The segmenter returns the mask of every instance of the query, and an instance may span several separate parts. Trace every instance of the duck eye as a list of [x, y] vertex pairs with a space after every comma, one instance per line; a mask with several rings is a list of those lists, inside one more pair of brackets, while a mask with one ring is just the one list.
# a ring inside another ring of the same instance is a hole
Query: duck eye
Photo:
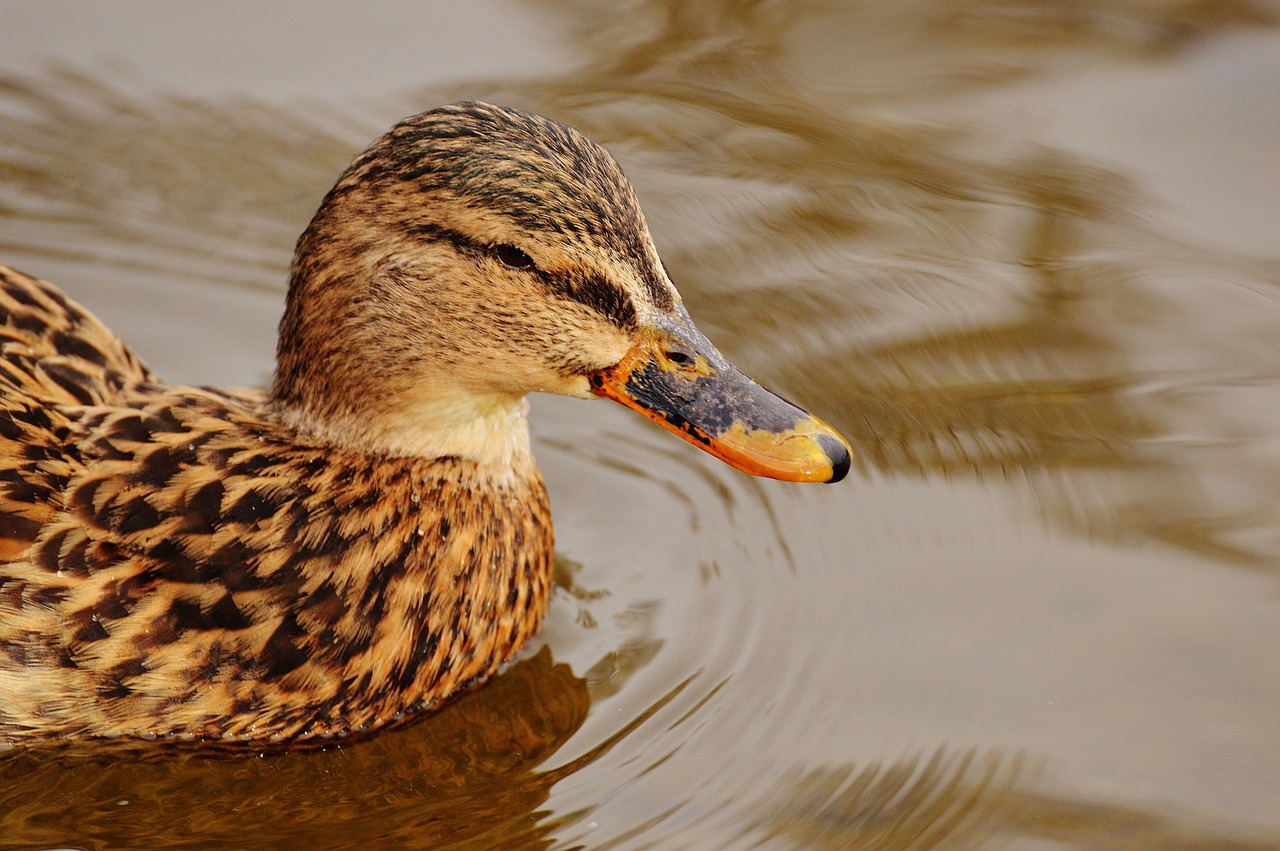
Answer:
[[513, 245], [507, 244], [499, 244], [494, 246], [492, 250], [494, 254], [503, 264], [513, 268], [526, 269], [533, 266], [533, 261], [531, 257]]

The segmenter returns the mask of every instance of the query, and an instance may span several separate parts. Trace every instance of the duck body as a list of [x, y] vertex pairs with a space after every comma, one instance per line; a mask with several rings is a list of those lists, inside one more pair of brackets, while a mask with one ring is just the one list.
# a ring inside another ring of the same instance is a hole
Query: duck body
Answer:
[[613, 398], [745, 472], [798, 481], [838, 481], [850, 467], [848, 446], [833, 430], [742, 376], [694, 327], [657, 255], [630, 185], [607, 152], [570, 128], [518, 110], [465, 102], [407, 118], [358, 156], [326, 197], [297, 245], [280, 332], [275, 380], [268, 392], [172, 386], [159, 382], [111, 331], [51, 285], [0, 265], [0, 742], [99, 736], [296, 740], [373, 729], [446, 700], [497, 672], [540, 627], [550, 599], [554, 544], [548, 498], [530, 449], [525, 396], [531, 392]]
[[548, 603], [553, 560], [549, 501], [535, 466], [507, 471], [499, 482], [468, 459], [372, 456], [310, 441], [270, 417], [264, 394], [157, 385], [123, 345], [87, 312], [44, 283], [0, 266], [0, 305], [4, 310], [0, 432], [0, 532], [0, 736], [165, 735], [205, 738], [252, 738], [332, 735], [379, 725], [488, 677], [538, 629]]

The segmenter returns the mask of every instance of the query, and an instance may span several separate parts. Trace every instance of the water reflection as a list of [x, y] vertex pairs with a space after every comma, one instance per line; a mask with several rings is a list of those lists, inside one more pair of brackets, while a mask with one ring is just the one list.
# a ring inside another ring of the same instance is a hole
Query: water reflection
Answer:
[[10, 752], [0, 763], [4, 783], [0, 793], [0, 834], [7, 847], [116, 846], [125, 836], [134, 847], [280, 847], [351, 848], [366, 845], [389, 848], [483, 847], [544, 848], [550, 844], [540, 811], [556, 776], [538, 769], [581, 726], [589, 707], [588, 687], [545, 649], [515, 665], [492, 685], [461, 698], [420, 723], [357, 743], [343, 743], [323, 752], [281, 753], [193, 750], [185, 752], [165, 745], [98, 747], [87, 745], [47, 753], [38, 749]]
[[[161, 826], [248, 846], [238, 821], [252, 804], [265, 848], [289, 836], [322, 847], [381, 836], [388, 847], [985, 847], [1002, 842], [1104, 848], [1275, 848], [1276, 836], [1187, 814], [1222, 809], [1241, 823], [1274, 823], [1276, 675], [1274, 590], [1237, 566], [1269, 579], [1280, 564], [1280, 457], [1276, 453], [1276, 259], [1181, 237], [1163, 225], [1143, 174], [1102, 155], [1029, 142], [995, 124], [989, 99], [1051, 97], [1036, 85], [1075, 66], [1160, 71], [1238, 27], [1274, 25], [1274, 14], [1252, 2], [1055, 4], [1034, 2], [829, 4], [799, 12], [786, 4], [650, 0], [606, 7], [562, 0], [529, 4], [560, 21], [575, 53], [561, 75], [425, 85], [371, 103], [282, 106], [175, 98], [84, 70], [3, 78], [0, 252], [53, 263], [91, 283], [127, 270], [126, 315], [171, 291], [215, 285], [267, 328], [254, 368], [269, 368], [271, 315], [246, 293], [278, 294], [292, 241], [349, 155], [401, 115], [464, 95], [522, 105], [575, 124], [611, 147], [635, 181], [668, 267], [707, 334], [760, 380], [812, 406], [856, 441], [865, 476], [848, 489], [817, 494], [743, 480], [616, 414], [540, 402], [534, 421], [539, 457], [550, 479], [563, 552], [544, 653], [421, 725], [325, 754], [288, 754], [255, 761], [50, 762], [18, 754], [6, 772], [7, 835], [34, 845], [71, 842], [57, 822], [83, 818], [82, 842], [136, 832], [143, 801]], [[188, 345], [212, 370], [233, 346], [214, 335]], [[199, 380], [241, 382], [258, 377], [229, 369]]]
[[215, 103], [139, 92], [126, 78], [103, 79], [65, 66], [38, 76], [8, 76], [0, 81], [0, 101], [5, 119], [0, 216], [6, 223], [0, 251], [27, 253], [162, 273], [183, 281], [206, 275], [221, 285], [259, 287], [281, 292], [291, 247], [335, 176], [371, 137], [368, 125], [321, 106], [292, 112], [245, 99]]
[[[1113, 170], [1049, 149], [984, 152], [962, 128], [867, 112], [895, 101], [879, 92], [850, 96], [859, 72], [829, 98], [796, 72], [804, 54], [786, 48], [823, 19], [862, 46], [883, 34], [856, 10], [827, 11], [798, 22], [788, 10], [726, 4], [645, 3], [621, 18], [581, 8], [584, 62], [576, 77], [489, 92], [520, 97], [588, 128], [645, 165], [638, 181], [659, 194], [649, 217], [691, 308], [738, 359], [751, 364], [761, 379], [806, 399], [826, 399], [820, 410], [854, 438], [865, 462], [883, 471], [930, 474], [1035, 472], [1033, 483], [1047, 515], [1075, 530], [1113, 541], [1144, 537], [1216, 558], [1271, 569], [1280, 551], [1258, 540], [1280, 486], [1266, 486], [1226, 512], [1205, 502], [1205, 479], [1223, 459], [1186, 449], [1204, 438], [1187, 432], [1189, 415], [1153, 385], [1186, 348], [1185, 329], [1164, 325], [1174, 292], [1162, 291], [1159, 274], [1185, 275], [1188, 265], [1235, 288], [1269, 290], [1273, 272], [1248, 258], [1176, 244], [1148, 226], [1139, 188]], [[1055, 62], [1044, 41], [1148, 58], [1186, 49], [1228, 26], [1275, 23], [1263, 8], [1235, 2], [1161, 8], [1140, 4], [1074, 11], [1015, 1], [966, 10], [921, 2], [918, 19], [897, 10], [894, 25], [964, 34], [961, 40], [931, 43], [929, 59], [912, 54], [913, 97], [944, 79], [951, 89], [981, 90], [1018, 75], [1044, 73]], [[1270, 348], [1255, 346], [1238, 381], [1271, 383], [1280, 365]], [[840, 64], [859, 54], [826, 35], [806, 47]], [[722, 210], [678, 190], [698, 178], [706, 195], [729, 195]], [[1005, 74], [958, 73], [1008, 60]], [[1270, 482], [1280, 482], [1275, 459], [1266, 459]], [[1116, 488], [1114, 470], [1125, 470], [1128, 481]], [[1275, 304], [1262, 304], [1275, 328]], [[870, 60], [852, 59], [861, 73]]]
[[1205, 826], [1192, 825], [1169, 813], [1070, 800], [1036, 791], [1025, 760], [990, 752], [951, 753], [940, 750], [927, 758], [907, 759], [888, 765], [850, 766], [793, 772], [780, 781], [774, 804], [757, 825], [769, 839], [784, 839], [796, 848], [908, 851], [919, 849], [976, 849], [1011, 846], [1027, 840], [1095, 849], [1155, 848], [1176, 851], [1211, 848], [1226, 851], [1258, 851], [1275, 848], [1275, 842]]

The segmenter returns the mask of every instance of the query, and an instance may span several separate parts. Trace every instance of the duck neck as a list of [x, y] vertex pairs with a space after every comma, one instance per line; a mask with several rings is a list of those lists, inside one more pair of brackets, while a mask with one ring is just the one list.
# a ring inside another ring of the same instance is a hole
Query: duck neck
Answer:
[[472, 461], [492, 474], [496, 480], [518, 477], [533, 467], [527, 419], [528, 401], [524, 395], [458, 393], [435, 393], [417, 400], [398, 400], [394, 407], [373, 402], [359, 410], [329, 409], [321, 412], [304, 405], [290, 405], [278, 399], [272, 401], [273, 413], [282, 423], [308, 438], [343, 449], [382, 455], [431, 459], [453, 457]]
[[[337, 264], [332, 255], [349, 256], [340, 239], [331, 239], [324, 206], [299, 241], [279, 336], [276, 373], [266, 408], [273, 417], [303, 436], [344, 450], [392, 456], [430, 459], [452, 457], [473, 461], [496, 480], [520, 476], [533, 468], [527, 421], [528, 404], [525, 395], [473, 387], [459, 381], [446, 347], [431, 349], [431, 330], [418, 327], [412, 343], [404, 342], [404, 322], [403, 291], [371, 297], [379, 280], [368, 257]], [[362, 295], [358, 298], [338, 297], [353, 289]], [[418, 358], [406, 358], [405, 348], [421, 353]], [[436, 359], [446, 363], [442, 368], [427, 369]], [[432, 314], [424, 310], [413, 313], [421, 319]]]

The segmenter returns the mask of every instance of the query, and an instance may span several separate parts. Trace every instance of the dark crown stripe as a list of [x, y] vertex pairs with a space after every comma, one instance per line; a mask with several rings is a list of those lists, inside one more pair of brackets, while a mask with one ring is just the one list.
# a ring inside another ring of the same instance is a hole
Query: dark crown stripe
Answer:
[[490, 247], [458, 231], [434, 224], [420, 223], [410, 227], [406, 232], [410, 235], [436, 241], [447, 242], [460, 252], [485, 252]]

